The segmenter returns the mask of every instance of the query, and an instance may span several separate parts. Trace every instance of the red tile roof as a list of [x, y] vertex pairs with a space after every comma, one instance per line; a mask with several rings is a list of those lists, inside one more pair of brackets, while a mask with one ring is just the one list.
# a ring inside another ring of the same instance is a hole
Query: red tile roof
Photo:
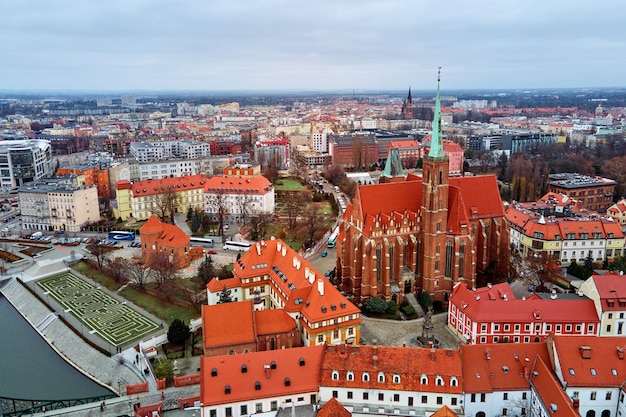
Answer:
[[268, 179], [260, 175], [255, 177], [236, 177], [230, 176], [226, 177], [222, 176], [215, 176], [210, 178], [206, 181], [204, 189], [206, 193], [214, 193], [219, 190], [219, 191], [232, 194], [234, 193], [253, 194], [265, 194], [273, 188], [273, 184]]
[[530, 297], [526, 299], [516, 299], [507, 283], [497, 284], [491, 288], [483, 287], [473, 291], [468, 289], [465, 283], [459, 283], [454, 287], [450, 302], [458, 308], [468, 317], [477, 322], [516, 323], [534, 322], [581, 323], [600, 323], [593, 301], [587, 298], [565, 299], [542, 299], [538, 297]]
[[205, 305], [202, 306], [203, 340], [205, 348], [210, 348], [248, 343], [255, 343], [256, 341], [253, 317], [253, 303], [250, 299], [249, 301], [236, 302], [212, 305], [211, 306]]
[[580, 417], [578, 413], [574, 410], [572, 402], [554, 376], [551, 370], [541, 358], [538, 356], [531, 373], [531, 383], [541, 402], [548, 411], [549, 417]]
[[153, 214], [139, 230], [140, 234], [159, 233], [157, 240], [158, 243], [164, 246], [175, 247], [179, 247], [189, 245], [190, 237], [181, 229], [177, 226], [160, 221], [157, 216]]
[[[458, 350], [360, 345], [362, 346], [341, 345], [327, 347], [324, 359], [320, 385], [328, 387], [343, 387], [382, 390], [424, 391], [455, 394], [462, 394], [462, 373], [460, 356]], [[378, 372], [384, 373], [384, 382], [378, 382]], [[351, 382], [347, 378], [348, 371], [353, 371], [354, 378]], [[339, 379], [332, 379], [333, 371], [339, 371]], [[369, 381], [363, 381], [363, 375], [366, 371], [369, 376]], [[444, 385], [437, 385], [437, 377], [441, 377]], [[427, 384], [422, 384], [422, 375], [427, 376]], [[394, 383], [393, 375], [399, 376], [399, 383]], [[456, 380], [456, 385], [452, 385], [452, 380]]]
[[553, 336], [555, 356], [555, 362], [560, 368], [559, 373], [568, 387], [619, 387], [626, 378], [626, 362], [623, 357], [626, 349], [626, 340], [622, 337], [605, 337]]
[[536, 356], [541, 356], [548, 364], [550, 361], [547, 347], [545, 342], [538, 343], [461, 345], [461, 353], [464, 383], [464, 391], [468, 393], [486, 393], [495, 391], [520, 390], [528, 389], [530, 372]]
[[[280, 350], [274, 350], [238, 355], [207, 357], [201, 358], [201, 390], [200, 395], [201, 401], [204, 406], [233, 403], [264, 398], [280, 397], [303, 393], [318, 393], [320, 372], [324, 350], [324, 345], [313, 347], [295, 348]], [[276, 369], [266, 369], [266, 365], [271, 367], [273, 361], [276, 365]], [[255, 389], [255, 382], [259, 382], [259, 390]], [[243, 364], [246, 368], [246, 372], [242, 373]], [[226, 393], [227, 385], [230, 389], [230, 393]], [[216, 375], [212, 376], [213, 369]]]
[[599, 294], [600, 300], [602, 307], [602, 311], [614, 311], [618, 310], [622, 311], [626, 309], [626, 279], [623, 275], [613, 274], [607, 274], [603, 275], [594, 275], [591, 277]]
[[282, 309], [271, 309], [269, 310], [259, 310], [254, 312], [254, 319], [256, 326], [256, 332], [258, 337], [266, 335], [270, 335], [292, 331], [297, 331], [296, 321]]
[[133, 183], [131, 187], [131, 191], [134, 198], [152, 195], [162, 194], [169, 191], [179, 192], [194, 189], [202, 189], [208, 178], [201, 174], [196, 174], [196, 175], [177, 177], [169, 177], [161, 179], [138, 181]]
[[347, 410], [332, 396], [318, 411], [316, 417], [350, 417], [352, 414]]
[[458, 417], [456, 413], [447, 406], [445, 405], [442, 407], [433, 414], [432, 413], [431, 417]]
[[221, 292], [225, 285], [227, 289], [229, 289], [241, 287], [241, 281], [237, 276], [224, 279], [213, 278], [206, 286], [208, 290], [212, 293]]

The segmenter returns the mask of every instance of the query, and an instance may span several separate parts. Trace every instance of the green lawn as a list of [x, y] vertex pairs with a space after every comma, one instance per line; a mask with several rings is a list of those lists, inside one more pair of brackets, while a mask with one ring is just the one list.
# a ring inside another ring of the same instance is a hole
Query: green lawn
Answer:
[[81, 261], [71, 266], [72, 268], [103, 286], [112, 291], [117, 291], [122, 285], [109, 276], [96, 270], [91, 269], [85, 261]]
[[183, 320], [188, 323], [190, 319], [198, 318], [201, 315], [192, 307], [183, 307], [158, 298], [146, 293], [132, 287], [128, 287], [119, 292], [121, 295], [138, 306], [155, 315], [169, 324], [176, 318]]
[[308, 190], [306, 186], [301, 184], [299, 180], [290, 178], [285, 178], [277, 181], [274, 185], [275, 191], [303, 191]]

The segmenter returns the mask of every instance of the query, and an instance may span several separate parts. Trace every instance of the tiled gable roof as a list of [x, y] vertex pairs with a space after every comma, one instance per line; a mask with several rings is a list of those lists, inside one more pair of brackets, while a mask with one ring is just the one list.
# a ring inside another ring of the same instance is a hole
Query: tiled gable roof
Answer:
[[541, 357], [537, 357], [531, 375], [531, 382], [535, 389], [539, 398], [549, 413], [550, 417], [579, 417], [579, 414], [574, 410], [572, 402], [554, 376], [551, 370]]
[[471, 217], [471, 212], [475, 210], [478, 218], [483, 218], [499, 216], [504, 216], [504, 211], [495, 175], [483, 175], [481, 176], [451, 177], [449, 180], [449, 185], [459, 187], [465, 206], [468, 210], [468, 216]]
[[241, 280], [236, 276], [224, 279], [213, 278], [206, 286], [208, 290], [212, 293], [216, 293], [223, 290], [224, 286], [228, 289], [236, 288], [241, 287]]
[[260, 176], [250, 177], [215, 176], [208, 179], [204, 186], [205, 192], [208, 193], [223, 192], [229, 194], [265, 194], [271, 190], [273, 186], [269, 180], [263, 176], [259, 175]]
[[350, 417], [352, 414], [347, 410], [333, 397], [331, 397], [318, 411], [316, 417]]
[[474, 321], [480, 322], [513, 323], [536, 322], [585, 323], [600, 323], [593, 301], [585, 297], [573, 299], [542, 299], [538, 297], [530, 297], [526, 299], [516, 299], [507, 283], [495, 285], [491, 288], [483, 287], [474, 291], [468, 289], [465, 283], [459, 283], [454, 288], [450, 299], [453, 304]]
[[[210, 348], [247, 343], [253, 343], [256, 341], [253, 317], [253, 302], [250, 300], [246, 301], [202, 306], [203, 340], [205, 348]], [[238, 323], [234, 327], [232, 323]]]
[[256, 331], [257, 337], [292, 331], [297, 331], [295, 320], [291, 317], [282, 309], [272, 309], [268, 310], [259, 310], [254, 312], [254, 319], [256, 326]]
[[550, 361], [547, 347], [545, 342], [538, 343], [461, 345], [461, 356], [462, 360], [464, 391], [468, 393], [486, 393], [495, 391], [520, 390], [528, 389], [530, 372], [536, 356], [541, 356], [548, 364]]
[[[358, 346], [344, 345], [326, 347], [320, 384], [321, 386], [359, 388], [378, 390], [386, 390], [423, 391], [456, 394], [462, 394], [462, 373], [460, 356], [458, 350], [453, 350], [365, 345]], [[333, 379], [333, 371], [338, 372], [338, 379]], [[383, 381], [379, 381], [379, 372], [384, 376]], [[352, 380], [347, 379], [350, 371], [353, 376]], [[362, 377], [365, 372], [368, 376], [367, 381]], [[397, 381], [393, 381], [395, 376], [399, 377]], [[424, 375], [426, 380], [422, 381]]]
[[165, 223], [160, 220], [154, 213], [139, 230], [141, 234], [159, 233], [158, 234], [157, 242], [164, 246], [177, 247], [188, 245], [190, 241], [189, 235], [188, 235], [181, 229], [178, 226]]
[[620, 311], [626, 310], [626, 280], [623, 275], [615, 274], [606, 274], [602, 275], [594, 275], [589, 279], [592, 279], [598, 292], [603, 311], [621, 310]]
[[456, 413], [451, 409], [447, 406], [445, 405], [442, 407], [433, 414], [432, 413], [431, 417], [458, 417]]
[[[201, 381], [200, 400], [204, 406], [233, 403], [264, 398], [281, 397], [308, 392], [317, 393], [319, 389], [319, 380], [324, 346], [284, 349], [250, 353], [242, 355], [232, 355], [201, 358]], [[245, 365], [245, 374], [241, 371]], [[275, 369], [271, 368], [275, 363]]]
[[553, 348], [555, 352], [555, 362], [560, 368], [560, 373], [565, 383], [571, 387], [619, 387], [626, 378], [626, 362], [624, 358], [624, 352], [626, 348], [626, 340], [622, 337], [605, 337], [553, 336]]
[[134, 198], [162, 194], [169, 191], [175, 192], [179, 192], [194, 189], [202, 189], [208, 178], [201, 174], [197, 174], [195, 175], [176, 177], [169, 177], [161, 179], [152, 179], [134, 182], [131, 187], [132, 194]]

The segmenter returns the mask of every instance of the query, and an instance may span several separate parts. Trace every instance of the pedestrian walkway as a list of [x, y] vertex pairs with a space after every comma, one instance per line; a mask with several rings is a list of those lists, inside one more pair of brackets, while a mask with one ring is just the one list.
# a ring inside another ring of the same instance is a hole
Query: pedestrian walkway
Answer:
[[[423, 318], [413, 320], [399, 321], [373, 318], [362, 316], [363, 320], [361, 324], [361, 342], [368, 345], [373, 344], [375, 339], [378, 345], [390, 346], [417, 346], [416, 338], [422, 334]], [[459, 342], [457, 338], [448, 330], [446, 323], [447, 316], [446, 313], [440, 313], [432, 316], [432, 322], [436, 339], [439, 341], [439, 347], [451, 349], [458, 348]]]

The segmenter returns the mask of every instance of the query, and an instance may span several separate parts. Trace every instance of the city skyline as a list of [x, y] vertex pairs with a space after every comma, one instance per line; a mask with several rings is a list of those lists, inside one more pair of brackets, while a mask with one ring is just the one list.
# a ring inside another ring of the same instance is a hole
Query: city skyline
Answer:
[[25, 91], [107, 91], [382, 90], [433, 89], [438, 67], [442, 65], [446, 89], [483, 89], [617, 87], [625, 86], [620, 73], [626, 65], [626, 40], [621, 32], [621, 18], [626, 10], [626, 4], [611, 0], [600, 8], [591, 3], [540, 2], [536, 0], [516, 4], [487, 1], [474, 2], [469, 9], [466, 2], [357, 1], [296, 3], [276, 0], [261, 2], [250, 1], [201, 3], [189, 0], [181, 2], [145, 1], [93, 3], [70, 0], [59, 4], [33, 1], [0, 3], [0, 14], [8, 18], [0, 29], [0, 50], [5, 64], [0, 69], [0, 90]]

